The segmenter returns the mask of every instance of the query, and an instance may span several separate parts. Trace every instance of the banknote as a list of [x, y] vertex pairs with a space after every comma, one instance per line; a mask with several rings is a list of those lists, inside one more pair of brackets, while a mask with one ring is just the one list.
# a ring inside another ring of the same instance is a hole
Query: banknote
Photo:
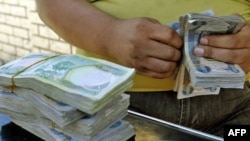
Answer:
[[[167, 26], [171, 27], [171, 28], [177, 32], [177, 33], [183, 37], [184, 35], [185, 34], [180, 32], [184, 31], [184, 26], [183, 28], [184, 25], [182, 21], [183, 21], [183, 17], [185, 16], [180, 16], [178, 21], [175, 21], [167, 24]], [[208, 9], [199, 13], [212, 16], [214, 15], [214, 11], [212, 9]]]
[[234, 34], [240, 30], [246, 23], [241, 17], [235, 16], [213, 16], [195, 13], [190, 13], [185, 15], [181, 21], [184, 25], [184, 62], [190, 75], [193, 85], [201, 87], [205, 87], [207, 88], [211, 87], [234, 88], [243, 88], [245, 75], [244, 71], [236, 64], [232, 64], [224, 62], [217, 61], [213, 59], [195, 56], [193, 53], [194, 48], [198, 45], [201, 37], [209, 35]]
[[94, 138], [90, 139], [86, 139], [82, 138], [83, 139], [77, 139], [73, 137], [67, 135], [62, 132], [43, 126], [45, 125], [40, 124], [34, 125], [36, 124], [31, 124], [17, 120], [16, 118], [13, 122], [18, 125], [29, 131], [35, 135], [47, 141], [125, 141], [132, 137], [135, 134], [134, 129], [131, 125], [131, 124], [124, 120], [120, 120], [111, 125]]
[[[11, 118], [11, 120], [16, 120], [24, 122], [29, 124], [30, 125], [34, 124], [35, 125], [40, 124], [46, 127], [55, 129], [56, 130], [62, 132], [62, 131], [67, 135], [73, 137], [77, 139], [89, 139], [93, 138], [109, 126], [118, 120], [120, 120], [124, 118], [128, 113], [127, 114], [127, 109], [129, 105], [129, 95], [125, 94], [122, 94], [119, 98], [113, 101], [95, 114], [93, 115], [87, 115], [74, 122], [63, 127], [60, 126], [47, 117], [43, 115], [39, 115], [30, 111], [30, 113], [21, 113], [16, 112], [13, 110], [4, 109], [0, 108], [0, 113], [8, 114]], [[38, 112], [42, 109], [37, 109]]]
[[[184, 64], [183, 59], [181, 60], [176, 70], [176, 72], [174, 76], [175, 81], [175, 85], [174, 86], [173, 91], [177, 92], [177, 99], [180, 99], [192, 97], [203, 95], [219, 94], [220, 88], [216, 87], [217, 88], [205, 88], [193, 85], [190, 78], [189, 73], [188, 74]], [[179, 19], [180, 22], [174, 22], [169, 24], [170, 27], [177, 31], [182, 38], [184, 38], [184, 32], [185, 26], [184, 28], [185, 23], [184, 20], [184, 16], [180, 16]], [[214, 11], [212, 9], [208, 9], [208, 10], [201, 12], [201, 14], [212, 16], [214, 15]], [[184, 55], [184, 50], [183, 53]]]
[[27, 114], [31, 113], [42, 116], [42, 113], [38, 111], [32, 106], [31, 102], [25, 99], [20, 97], [17, 95], [13, 93], [7, 92], [0, 88], [0, 109], [3, 111], [11, 111], [16, 113]]
[[48, 96], [56, 100], [72, 106], [86, 113], [91, 114], [95, 113], [123, 92], [131, 88], [133, 84], [133, 78], [135, 71], [133, 68], [129, 68], [110, 62], [104, 60], [77, 55], [52, 55], [48, 54], [34, 53], [6, 64], [0, 67], [0, 85], [11, 88], [14, 86], [31, 89], [37, 92]]
[[30, 107], [34, 108], [38, 111], [42, 113], [44, 116], [45, 117], [56, 123], [58, 126], [63, 127], [68, 125], [80, 119], [85, 116], [86, 116], [86, 113], [84, 113], [76, 108], [61, 102], [57, 101], [39, 93], [33, 91], [29, 89], [15, 87], [14, 89], [14, 93], [12, 94], [16, 94], [18, 97], [23, 98], [31, 103]]
[[187, 70], [184, 64], [181, 64], [180, 68], [179, 79], [179, 85], [177, 95], [177, 99], [182, 99], [192, 97], [206, 95], [218, 95], [220, 91], [220, 87], [212, 87], [206, 88], [192, 85], [191, 79]]

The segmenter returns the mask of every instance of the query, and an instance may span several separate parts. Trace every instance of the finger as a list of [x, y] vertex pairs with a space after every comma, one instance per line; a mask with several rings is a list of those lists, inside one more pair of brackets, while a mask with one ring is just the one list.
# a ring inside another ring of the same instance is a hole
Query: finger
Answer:
[[202, 37], [200, 40], [200, 44], [210, 46], [214, 46], [222, 48], [241, 48], [241, 46], [242, 48], [241, 43], [242, 45], [241, 40], [239, 40], [238, 36], [235, 36], [235, 34], [232, 34], [228, 35], [213, 35]]
[[144, 17], [146, 19], [152, 22], [152, 23], [159, 24], [161, 23], [157, 20], [152, 18]]
[[174, 61], [178, 61], [180, 59], [181, 55], [181, 51], [173, 47], [162, 43], [157, 41], [153, 41], [151, 40], [148, 44], [148, 48], [144, 50], [147, 55], [148, 53], [148, 57], [149, 56], [160, 59], [165, 60]]
[[225, 48], [241, 48], [250, 47], [249, 41], [248, 39], [250, 35], [250, 24], [246, 24], [239, 32], [234, 34], [218, 35], [211, 35], [203, 37], [200, 40], [200, 44], [210, 46]]
[[250, 48], [234, 49], [217, 48], [206, 46], [202, 46], [200, 45], [194, 49], [194, 54], [198, 56], [200, 56], [212, 58], [219, 61], [231, 63], [239, 64], [243, 62], [248, 58], [250, 52]]
[[231, 15], [241, 17], [243, 19], [245, 18], [240, 14], [238, 13], [234, 13]]
[[246, 74], [250, 72], [250, 67], [249, 62], [244, 63], [240, 64], [239, 64], [242, 69], [243, 69]]
[[150, 39], [158, 41], [172, 46], [176, 48], [180, 48], [183, 43], [182, 40], [176, 31], [171, 28], [170, 28], [166, 26], [164, 26], [160, 24], [154, 24], [152, 28], [153, 29], [155, 29], [150, 33], [149, 37]]
[[141, 70], [140, 68], [140, 70], [136, 69], [136, 72], [139, 74], [155, 78], [160, 79], [166, 78], [172, 76], [174, 72], [170, 72], [162, 73], [156, 72], [149, 70], [145, 69]]
[[176, 62], [169, 62], [155, 58], [149, 57], [148, 57], [141, 60], [137, 59], [134, 63], [134, 65], [137, 71], [139, 72], [147, 75], [153, 77], [161, 78], [168, 77], [173, 74], [174, 71], [176, 67]]

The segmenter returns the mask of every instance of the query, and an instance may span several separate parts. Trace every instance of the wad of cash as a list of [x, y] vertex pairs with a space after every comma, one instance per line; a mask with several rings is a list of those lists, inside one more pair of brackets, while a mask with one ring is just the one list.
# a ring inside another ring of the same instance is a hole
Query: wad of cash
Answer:
[[72, 106], [88, 114], [94, 114], [122, 93], [132, 87], [135, 70], [131, 68], [124, 67], [120, 65], [103, 60], [77, 55], [55, 55], [38, 53], [34, 53], [6, 64], [0, 67], [0, 85], [4, 87], [10, 87], [10, 91], [14, 92], [13, 88], [18, 87], [30, 89], [36, 92], [47, 96], [53, 99]]
[[115, 141], [119, 140], [124, 141], [135, 135], [134, 127], [126, 121], [122, 120], [128, 113], [127, 111], [129, 104], [129, 95], [123, 93], [132, 86], [133, 82], [134, 69], [125, 67], [103, 60], [77, 55], [56, 55], [37, 53], [29, 55], [10, 62], [0, 67], [0, 112], [10, 116], [11, 121], [32, 133], [45, 140], [52, 141], [97, 141], [106, 140]]
[[246, 23], [241, 17], [237, 16], [215, 16], [211, 14], [197, 13], [189, 13], [179, 18], [179, 32], [184, 41], [183, 56], [182, 61], [176, 76], [176, 84], [174, 89], [179, 92], [177, 97], [178, 99], [201, 95], [218, 94], [221, 88], [244, 88], [245, 75], [244, 71], [237, 64], [233, 64], [222, 62], [209, 58], [195, 56], [193, 52], [195, 47], [198, 45], [201, 37], [209, 35], [214, 35], [233, 34], [238, 32]]

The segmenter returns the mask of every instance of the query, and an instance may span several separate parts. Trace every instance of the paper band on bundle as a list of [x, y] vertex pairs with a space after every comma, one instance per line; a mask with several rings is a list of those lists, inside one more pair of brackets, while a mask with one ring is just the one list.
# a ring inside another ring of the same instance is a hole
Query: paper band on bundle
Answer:
[[56, 126], [55, 122], [51, 121], [51, 128], [54, 129], [56, 128]]
[[19, 74], [25, 71], [35, 65], [44, 61], [54, 58], [58, 56], [61, 56], [59, 55], [55, 55], [47, 58], [45, 58], [36, 62], [35, 63], [28, 66], [22, 70], [18, 72], [11, 77], [11, 86], [9, 88], [9, 92], [13, 93], [14, 91], [15, 84], [14, 77], [18, 76]]

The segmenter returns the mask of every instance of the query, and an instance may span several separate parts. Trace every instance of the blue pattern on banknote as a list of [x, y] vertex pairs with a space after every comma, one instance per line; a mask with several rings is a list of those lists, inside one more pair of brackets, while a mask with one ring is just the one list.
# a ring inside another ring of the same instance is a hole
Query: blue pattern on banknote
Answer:
[[206, 64], [202, 64], [199, 58], [200, 57], [195, 56], [193, 53], [194, 47], [197, 46], [198, 42], [200, 38], [199, 33], [198, 36], [195, 32], [195, 30], [190, 30], [188, 33], [188, 49], [190, 58], [192, 62], [195, 66], [195, 69], [199, 72], [203, 73], [207, 73], [211, 72], [211, 68], [210, 67], [205, 65]]

